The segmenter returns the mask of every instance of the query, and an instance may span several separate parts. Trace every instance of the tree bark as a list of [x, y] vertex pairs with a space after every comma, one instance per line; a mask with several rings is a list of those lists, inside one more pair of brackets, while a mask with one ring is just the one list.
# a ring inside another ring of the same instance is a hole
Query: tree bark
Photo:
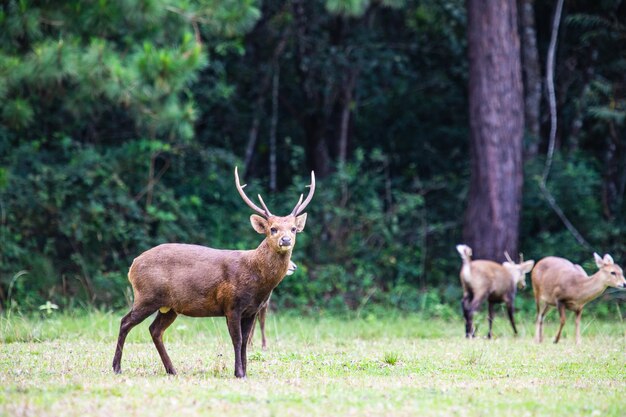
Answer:
[[488, 1], [468, 0], [469, 101], [471, 174], [467, 208], [464, 227], [464, 239], [473, 249], [475, 257], [504, 261], [504, 251], [517, 254], [518, 244], [518, 233], [523, 179], [522, 170], [522, 143], [524, 124], [524, 107], [520, 57], [520, 44], [517, 29], [517, 9], [515, 0]]
[[521, 48], [522, 66], [524, 86], [524, 110], [526, 131], [530, 137], [528, 143], [525, 155], [527, 159], [535, 157], [538, 153], [540, 138], [540, 116], [542, 83], [536, 33], [534, 11], [534, 0], [518, 0], [519, 12], [519, 30], [521, 38]]

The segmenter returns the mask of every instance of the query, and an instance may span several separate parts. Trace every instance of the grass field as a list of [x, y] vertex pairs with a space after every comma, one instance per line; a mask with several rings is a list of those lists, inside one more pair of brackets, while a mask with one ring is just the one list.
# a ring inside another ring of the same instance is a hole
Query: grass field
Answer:
[[[583, 344], [577, 347], [573, 341], [573, 318], [569, 316], [561, 344], [532, 343], [532, 317], [519, 317], [520, 336], [515, 339], [501, 311], [494, 324], [495, 340], [464, 340], [462, 320], [446, 321], [390, 312], [358, 318], [318, 317], [300, 318], [293, 314], [268, 316], [269, 350], [262, 351], [258, 340], [249, 355], [247, 380], [233, 378], [233, 355], [224, 319], [178, 319], [164, 337], [179, 376], [167, 377], [148, 332], [149, 319], [130, 333], [122, 361], [123, 375], [114, 375], [110, 367], [121, 313], [84, 313], [56, 314], [41, 319], [0, 315], [0, 416], [196, 416], [201, 415], [256, 416], [569, 416], [626, 416], [626, 325], [618, 319], [612, 322], [594, 320], [593, 315], [583, 316]], [[556, 332], [556, 316], [552, 312], [546, 325], [547, 336]], [[484, 315], [479, 317], [481, 334], [485, 333]]]

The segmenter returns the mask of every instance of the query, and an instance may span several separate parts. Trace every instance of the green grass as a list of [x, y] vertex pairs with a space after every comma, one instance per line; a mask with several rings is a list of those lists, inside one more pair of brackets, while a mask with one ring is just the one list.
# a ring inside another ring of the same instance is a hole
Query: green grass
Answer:
[[[532, 342], [533, 325], [531, 317], [518, 317], [520, 337], [514, 338], [506, 320], [500, 314], [494, 324], [495, 340], [465, 340], [462, 320], [446, 321], [390, 311], [383, 315], [360, 318], [300, 317], [290, 314], [268, 316], [269, 350], [262, 351], [258, 340], [249, 353], [248, 378], [240, 381], [233, 377], [233, 355], [224, 320], [179, 318], [166, 333], [166, 344], [179, 375], [167, 377], [148, 334], [149, 319], [130, 333], [125, 350], [122, 375], [114, 375], [110, 367], [121, 313], [55, 313], [45, 318], [0, 315], [0, 415], [14, 416], [195, 416], [199, 415], [260, 416], [478, 416], [507, 415], [540, 416], [622, 416], [626, 414], [626, 326], [620, 321], [599, 321], [583, 315], [583, 345], [573, 344], [573, 318], [569, 317], [561, 343], [538, 345]], [[550, 337], [557, 331], [554, 313], [545, 329]], [[480, 316], [479, 334], [485, 334], [484, 316]]]

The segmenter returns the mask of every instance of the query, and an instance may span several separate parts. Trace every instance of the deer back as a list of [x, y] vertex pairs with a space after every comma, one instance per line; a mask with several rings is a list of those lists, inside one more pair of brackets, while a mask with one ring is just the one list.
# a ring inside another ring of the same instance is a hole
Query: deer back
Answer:
[[[261, 269], [256, 266], [256, 251], [243, 251], [214, 249], [202, 246], [171, 243], [157, 246], [143, 253], [134, 260], [129, 272], [129, 279], [133, 287], [136, 299], [143, 302], [156, 302], [160, 305], [170, 307], [178, 313], [190, 316], [217, 316], [224, 315], [228, 309], [240, 302], [246, 302], [261, 304], [271, 291], [280, 281], [273, 283], [261, 276]], [[274, 277], [286, 273], [287, 267], [275, 270]]]
[[470, 263], [469, 274], [463, 274], [464, 285], [472, 289], [474, 293], [502, 294], [508, 291], [514, 286], [514, 282], [510, 273], [500, 264], [496, 262], [488, 260], [475, 260]]
[[578, 266], [563, 258], [551, 256], [541, 259], [533, 269], [531, 275], [532, 284], [535, 294], [551, 300], [556, 296], [579, 281], [589, 279], [588, 275]]

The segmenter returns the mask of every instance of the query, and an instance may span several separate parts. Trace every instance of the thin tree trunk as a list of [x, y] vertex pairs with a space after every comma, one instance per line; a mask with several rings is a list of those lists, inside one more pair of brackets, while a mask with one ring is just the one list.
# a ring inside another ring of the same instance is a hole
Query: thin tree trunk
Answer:
[[349, 134], [349, 127], [352, 104], [353, 93], [355, 88], [358, 75], [358, 69], [350, 71], [348, 80], [343, 89], [343, 95], [342, 110], [340, 122], [340, 133], [338, 147], [338, 163], [343, 164], [346, 162], [348, 150]]
[[332, 101], [314, 88], [315, 81], [311, 79], [318, 74], [311, 74], [310, 67], [307, 62], [314, 53], [307, 41], [308, 33], [306, 1], [302, 0], [292, 0], [292, 9], [294, 17], [296, 52], [297, 71], [299, 80], [299, 86], [308, 104], [314, 110], [302, 117], [302, 125], [305, 136], [305, 147], [307, 166], [314, 171], [319, 178], [327, 176], [331, 171], [332, 163], [326, 139], [326, 130], [332, 107]]
[[522, 143], [524, 124], [524, 115], [519, 36], [517, 30], [517, 10], [515, 0], [490, 1], [468, 0], [469, 102], [470, 124], [471, 174], [467, 208], [464, 227], [464, 239], [473, 249], [476, 258], [504, 260], [504, 250], [516, 254], [518, 247], [518, 236], [523, 178], [522, 165]]
[[[264, 113], [263, 108], [265, 100], [264, 99], [267, 91], [269, 87], [272, 73], [268, 71], [261, 80], [257, 98], [255, 103], [254, 114], [248, 137], [248, 142], [246, 148], [244, 166], [245, 164], [244, 174], [248, 173], [248, 171], [252, 163], [252, 159], [254, 155], [254, 151], [257, 143], [261, 117]], [[272, 56], [272, 68], [279, 67], [278, 61], [284, 50], [288, 40], [290, 31], [288, 28], [283, 31], [279, 40], [277, 43]], [[258, 61], [253, 63], [258, 65]], [[259, 71], [259, 76], [262, 74]]]
[[248, 142], [246, 148], [244, 166], [244, 174], [247, 174], [254, 154], [254, 150], [256, 146], [258, 135], [260, 123], [260, 115], [262, 108], [263, 101], [261, 95], [257, 100], [255, 107], [254, 117], [250, 128], [248, 138]]
[[280, 67], [277, 62], [274, 66], [274, 72], [272, 84], [272, 109], [269, 140], [270, 158], [270, 191], [275, 192], [277, 188], [277, 174], [276, 151], [276, 135], [278, 119], [278, 99], [279, 77], [279, 69]]
[[546, 159], [542, 176], [539, 182], [539, 186], [541, 191], [549, 205], [580, 244], [589, 250], [592, 250], [589, 244], [570, 221], [557, 203], [554, 197], [546, 186], [547, 180], [551, 169], [556, 142], [558, 120], [556, 96], [554, 84], [554, 73], [556, 50], [564, 0], [557, 0], [554, 13], [550, 40], [546, 62], [546, 84], [548, 95], [548, 99], [550, 114], [550, 129]]
[[524, 82], [525, 124], [529, 139], [526, 154], [527, 159], [535, 157], [538, 153], [540, 140], [540, 113], [542, 84], [536, 34], [534, 11], [534, 0], [518, 0], [519, 10], [519, 23], [521, 39], [521, 50], [523, 77]]

